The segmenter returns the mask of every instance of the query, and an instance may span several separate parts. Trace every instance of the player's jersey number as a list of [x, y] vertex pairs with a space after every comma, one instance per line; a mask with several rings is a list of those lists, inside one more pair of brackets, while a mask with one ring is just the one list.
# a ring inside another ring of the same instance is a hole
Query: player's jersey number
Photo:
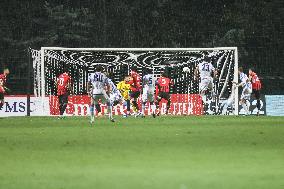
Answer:
[[59, 78], [58, 84], [60, 85], [58, 86], [64, 86], [64, 78]]
[[95, 80], [93, 81], [102, 82], [103, 82], [103, 75], [101, 75], [95, 74], [93, 79]]
[[153, 84], [153, 80], [152, 77], [149, 77], [148, 80], [148, 84], [151, 85]]
[[202, 71], [206, 71], [209, 72], [209, 68], [210, 68], [209, 64], [203, 64], [202, 67]]

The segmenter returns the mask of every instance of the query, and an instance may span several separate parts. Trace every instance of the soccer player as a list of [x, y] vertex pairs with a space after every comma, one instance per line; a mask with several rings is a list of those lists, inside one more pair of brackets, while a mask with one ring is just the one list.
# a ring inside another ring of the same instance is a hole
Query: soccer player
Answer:
[[132, 78], [130, 77], [132, 76], [126, 76], [123, 81], [122, 81], [117, 84], [117, 88], [120, 92], [122, 96], [124, 101], [124, 105], [126, 105], [127, 109], [127, 113], [122, 116], [127, 117], [130, 115], [130, 95], [129, 97], [130, 87], [131, 87], [129, 83]]
[[245, 115], [249, 115], [249, 112], [250, 102], [249, 102], [252, 91], [252, 86], [250, 81], [249, 80], [248, 76], [243, 72], [243, 68], [241, 67], [240, 66], [238, 71], [240, 76], [240, 80], [241, 82], [236, 86], [241, 87], [243, 87], [242, 92], [240, 100], [240, 104], [241, 104], [245, 112]]
[[59, 99], [59, 106], [60, 114], [59, 118], [64, 118], [62, 117], [66, 109], [68, 102], [68, 97], [71, 90], [71, 77], [70, 77], [68, 72], [66, 68], [63, 73], [58, 77], [56, 82], [57, 90], [57, 95]]
[[205, 55], [204, 60], [200, 63], [197, 66], [194, 72], [194, 79], [197, 81], [200, 76], [199, 85], [199, 92], [202, 98], [202, 100], [205, 106], [205, 112], [207, 109], [206, 94], [212, 94], [213, 88], [213, 82], [212, 73], [215, 79], [217, 75], [217, 72], [213, 66], [210, 59], [207, 55]]
[[250, 68], [249, 71], [249, 78], [252, 84], [252, 95], [253, 93], [255, 97], [257, 101], [257, 102], [256, 106], [258, 110], [257, 112], [257, 116], [259, 116], [261, 106], [260, 101], [260, 91], [262, 87], [261, 81], [260, 80], [256, 73], [255, 73], [253, 68]]
[[226, 115], [228, 111], [228, 109], [230, 106], [231, 108], [235, 100], [235, 90], [237, 86], [236, 87], [236, 83], [233, 82], [232, 86], [232, 90], [230, 95], [228, 99], [222, 102], [221, 107], [220, 105], [220, 110], [222, 110], [222, 115]]
[[156, 112], [156, 107], [154, 102], [155, 98], [155, 89], [156, 79], [153, 74], [150, 74], [150, 70], [146, 69], [147, 74], [143, 77], [142, 82], [143, 89], [142, 98], [142, 117], [145, 117], [145, 106], [148, 101], [150, 102], [152, 112], [151, 113], [154, 118], [156, 117], [155, 110]]
[[112, 108], [121, 102], [122, 102], [123, 99], [121, 94], [120, 92], [110, 78], [108, 78], [107, 83], [107, 93], [109, 97], [109, 101], [108, 110], [110, 120], [113, 122], [116, 121], [113, 119], [112, 112]]
[[[108, 109], [110, 110], [112, 106], [111, 106], [109, 97], [110, 96], [106, 93], [109, 92], [109, 87], [108, 80], [107, 76], [103, 73], [103, 67], [100, 65], [99, 64], [96, 68], [96, 72], [94, 73], [89, 74], [88, 80], [87, 91], [91, 93], [88, 94], [91, 96], [90, 111], [90, 116], [91, 118], [90, 123], [92, 124], [94, 121], [94, 109], [95, 107], [98, 112], [102, 112], [101, 111], [99, 100], [101, 100], [103, 104], [107, 102]], [[114, 119], [112, 118], [112, 114], [109, 114], [109, 118], [111, 122], [114, 122]]]
[[131, 86], [130, 89], [130, 95], [133, 107], [133, 109], [136, 114], [135, 116], [139, 116], [140, 115], [139, 108], [137, 101], [140, 95], [141, 85], [141, 78], [139, 74], [137, 72], [137, 67], [133, 66], [131, 69], [131, 71], [130, 75], [132, 78], [133, 79], [129, 82]]
[[162, 76], [157, 80], [156, 85], [156, 93], [157, 95], [156, 108], [159, 110], [157, 115], [160, 115], [160, 111], [159, 104], [162, 99], [165, 99], [167, 102], [166, 113], [167, 115], [170, 107], [171, 101], [169, 91], [170, 93], [170, 86], [174, 84], [168, 76], [166, 72], [163, 72]]
[[6, 68], [3, 70], [3, 74], [0, 74], [0, 111], [3, 107], [4, 103], [4, 95], [9, 89], [4, 85], [6, 85], [7, 75], [10, 73], [8, 68]]

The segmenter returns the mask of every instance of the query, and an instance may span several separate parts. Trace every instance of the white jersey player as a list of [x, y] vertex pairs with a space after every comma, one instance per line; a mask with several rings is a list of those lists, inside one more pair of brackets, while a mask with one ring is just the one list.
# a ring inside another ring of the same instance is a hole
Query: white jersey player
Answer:
[[243, 68], [241, 66], [239, 69], [240, 81], [242, 82], [238, 84], [238, 87], [242, 86], [242, 92], [240, 100], [240, 104], [242, 105], [246, 115], [249, 115], [249, 112], [250, 102], [249, 102], [252, 91], [252, 85], [250, 81], [249, 80], [248, 76], [243, 72]]
[[[88, 81], [88, 85], [87, 89], [90, 93], [91, 99], [90, 109], [91, 121], [89, 122], [93, 123], [94, 121], [94, 106], [95, 106], [98, 113], [102, 111], [101, 110], [99, 103], [99, 101], [100, 99], [102, 103], [107, 103], [108, 107], [110, 107], [110, 101], [109, 97], [107, 93], [108, 84], [108, 80], [107, 76], [103, 73], [102, 74], [103, 69], [100, 65], [96, 68], [96, 72], [94, 73], [89, 74]], [[112, 122], [114, 121], [111, 115], [110, 117], [109, 117]]]
[[108, 109], [109, 117], [112, 122], [114, 122], [114, 120], [112, 116], [112, 110], [113, 106], [114, 106], [121, 102], [122, 100], [122, 96], [120, 92], [117, 88], [115, 84], [113, 83], [111, 79], [108, 78], [107, 81], [107, 92], [109, 95], [109, 100], [107, 104], [108, 105]]
[[205, 60], [197, 65], [197, 66], [194, 73], [195, 79], [196, 81], [198, 78], [198, 74], [200, 78], [199, 89], [200, 94], [204, 103], [206, 102], [206, 92], [209, 91], [211, 92], [213, 89], [213, 82], [212, 73], [216, 78], [217, 73], [215, 69], [211, 63], [210, 62], [210, 58], [206, 57], [205, 56]]
[[118, 104], [118, 103], [122, 101], [122, 96], [120, 92], [117, 88], [115, 84], [113, 83], [111, 79], [108, 78], [109, 93], [109, 97], [111, 105], [114, 106]]
[[241, 99], [248, 100], [250, 100], [250, 98], [252, 91], [252, 86], [247, 75], [243, 73], [240, 73], [240, 77], [241, 83], [240, 82], [239, 86], [242, 86], [243, 90], [242, 91]]
[[88, 82], [91, 84], [91, 92], [90, 90], [91, 95], [95, 101], [99, 98], [101, 98], [101, 96], [105, 97], [105, 99], [108, 99], [108, 96], [106, 94], [106, 87], [108, 83], [108, 79], [104, 73], [98, 72], [93, 73], [89, 74]]
[[236, 83], [233, 82], [232, 86], [232, 90], [230, 95], [228, 99], [222, 102], [221, 106], [220, 107], [222, 110], [222, 115], [226, 115], [229, 107], [233, 107], [232, 106], [235, 100], [235, 90], [237, 86], [236, 87]]
[[145, 117], [145, 106], [148, 101], [150, 103], [153, 117], [155, 117], [155, 115], [156, 107], [154, 102], [155, 98], [155, 93], [156, 79], [154, 75], [152, 74], [148, 74], [144, 76], [142, 80], [143, 81], [142, 86], [143, 84], [142, 102], [142, 117]]

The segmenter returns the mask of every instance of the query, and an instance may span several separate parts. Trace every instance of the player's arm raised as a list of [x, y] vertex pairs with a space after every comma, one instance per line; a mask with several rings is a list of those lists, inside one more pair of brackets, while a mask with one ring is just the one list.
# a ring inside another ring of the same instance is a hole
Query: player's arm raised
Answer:
[[198, 79], [199, 69], [198, 71], [198, 66], [197, 66], [194, 71], [194, 80], [197, 81]]
[[218, 73], [217, 69], [214, 69], [213, 71], [213, 75], [215, 79], [217, 78], [218, 74]]

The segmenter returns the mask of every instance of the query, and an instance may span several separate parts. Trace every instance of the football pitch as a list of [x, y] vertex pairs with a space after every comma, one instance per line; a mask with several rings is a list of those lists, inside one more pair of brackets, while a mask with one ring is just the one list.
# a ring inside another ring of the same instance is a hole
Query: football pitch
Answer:
[[39, 189], [43, 188], [66, 189], [88, 189], [92, 188], [99, 189], [103, 188], [120, 189], [147, 189], [175, 189], [208, 188], [213, 189], [266, 188], [284, 188], [284, 117], [273, 117], [197, 116], [178, 117], [138, 118], [124, 118], [116, 117], [117, 122], [111, 123], [105, 118], [98, 118], [92, 128], [87, 117], [71, 117], [61, 120], [51, 117], [44, 117], [0, 118], [0, 188], [11, 189]]

